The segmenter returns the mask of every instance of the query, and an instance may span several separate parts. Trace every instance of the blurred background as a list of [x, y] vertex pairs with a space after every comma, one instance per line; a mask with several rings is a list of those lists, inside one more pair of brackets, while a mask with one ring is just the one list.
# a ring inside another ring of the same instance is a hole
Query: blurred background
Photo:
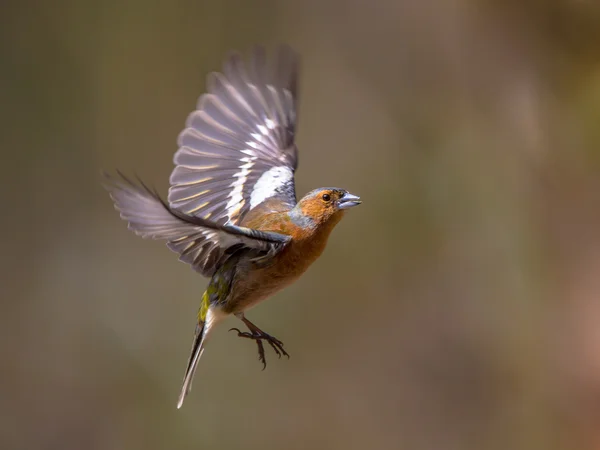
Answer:
[[[0, 7], [0, 79], [2, 235], [0, 318], [0, 449], [445, 449], [600, 449], [600, 4], [592, 0], [406, 0], [200, 1], [3, 1]], [[178, 133], [203, 90], [206, 73], [217, 70], [229, 49], [247, 52], [255, 42], [273, 46], [288, 42], [303, 55], [300, 107], [298, 195], [321, 185], [342, 186], [362, 196], [365, 201], [338, 226], [323, 257], [294, 285], [249, 313], [249, 318], [284, 342], [292, 357], [288, 362], [268, 353], [269, 368], [261, 372], [254, 344], [227, 332], [234, 318], [217, 330], [202, 360], [192, 394], [179, 412], [175, 407], [192, 337], [197, 306], [207, 282], [182, 263], [160, 242], [143, 241], [127, 231], [100, 184], [100, 169], [136, 172], [165, 195]]]

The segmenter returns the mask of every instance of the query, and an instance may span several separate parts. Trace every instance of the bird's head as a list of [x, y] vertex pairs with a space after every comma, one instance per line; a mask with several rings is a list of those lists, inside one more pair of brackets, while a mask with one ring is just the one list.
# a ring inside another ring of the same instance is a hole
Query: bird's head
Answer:
[[343, 189], [337, 188], [319, 188], [308, 193], [299, 201], [295, 209], [304, 217], [310, 219], [316, 226], [331, 222], [336, 223], [340, 220], [346, 210], [360, 204], [360, 197], [354, 195]]

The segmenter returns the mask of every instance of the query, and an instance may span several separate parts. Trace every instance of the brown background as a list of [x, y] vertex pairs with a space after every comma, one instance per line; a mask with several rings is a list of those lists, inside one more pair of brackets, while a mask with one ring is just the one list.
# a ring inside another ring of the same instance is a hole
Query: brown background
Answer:
[[[2, 188], [0, 334], [0, 449], [499, 449], [600, 449], [600, 4], [594, 0], [494, 1], [455, 0], [243, 1], [3, 1], [0, 11], [0, 135]], [[249, 318], [284, 341], [293, 358], [279, 361], [270, 353], [269, 367], [262, 373], [253, 345], [219, 328], [203, 358], [192, 394], [180, 412], [174, 409], [193, 331], [195, 312], [206, 283], [159, 243], [143, 241], [127, 231], [98, 182], [100, 168], [136, 172], [166, 193], [176, 138], [203, 87], [205, 73], [218, 68], [228, 49], [246, 50], [254, 43], [290, 43], [303, 54], [299, 147], [298, 195], [318, 186], [336, 185], [361, 195], [365, 201], [338, 226], [323, 257], [298, 283], [249, 313]]]

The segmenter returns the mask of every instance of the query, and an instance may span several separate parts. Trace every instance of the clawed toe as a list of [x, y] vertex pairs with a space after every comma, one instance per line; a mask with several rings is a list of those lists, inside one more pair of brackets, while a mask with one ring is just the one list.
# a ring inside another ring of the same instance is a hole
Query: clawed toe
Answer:
[[287, 356], [289, 360], [289, 354], [285, 351], [283, 347], [283, 343], [277, 339], [271, 336], [267, 335], [269, 337], [264, 337], [273, 349], [279, 358], [283, 355]]
[[259, 361], [263, 363], [263, 371], [266, 367], [266, 361], [263, 341], [267, 342], [275, 352], [279, 359], [284, 355], [289, 359], [289, 355], [283, 348], [284, 343], [272, 336], [256, 328], [250, 332], [243, 332], [237, 328], [232, 328], [228, 331], [236, 331], [238, 336], [241, 337], [254, 340], [257, 344], [259, 357]]
[[234, 328], [229, 329], [229, 331], [236, 331], [239, 338], [240, 337], [248, 338], [252, 339], [256, 339], [254, 335], [252, 333], [248, 332], [243, 332], [237, 328], [234, 327]]

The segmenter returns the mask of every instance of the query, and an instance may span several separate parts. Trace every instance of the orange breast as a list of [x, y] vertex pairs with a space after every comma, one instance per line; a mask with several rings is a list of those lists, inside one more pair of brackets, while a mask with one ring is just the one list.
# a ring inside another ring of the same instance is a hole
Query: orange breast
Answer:
[[[292, 236], [292, 240], [279, 254], [275, 256], [273, 262], [265, 267], [255, 268], [235, 281], [234, 291], [236, 298], [230, 304], [230, 312], [234, 313], [246, 310], [297, 280], [322, 253], [325, 248], [329, 235], [335, 224], [327, 224], [312, 230], [303, 230], [284, 218], [282, 213], [276, 213], [269, 217], [262, 217], [259, 227], [257, 222], [254, 227], [261, 230], [278, 232]], [[251, 222], [244, 226], [252, 226]]]

